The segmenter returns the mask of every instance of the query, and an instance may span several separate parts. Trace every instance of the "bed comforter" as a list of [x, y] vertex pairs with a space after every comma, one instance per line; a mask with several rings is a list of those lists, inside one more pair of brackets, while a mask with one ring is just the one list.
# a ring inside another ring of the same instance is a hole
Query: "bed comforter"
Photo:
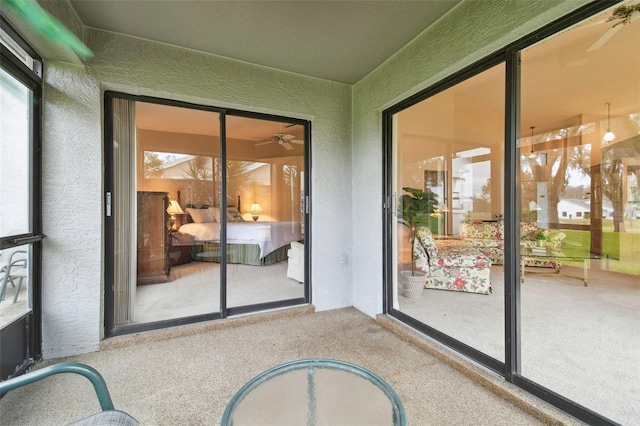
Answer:
[[[260, 248], [260, 258], [263, 258], [275, 250], [293, 242], [303, 239], [300, 222], [232, 222], [227, 224], [227, 244], [257, 244]], [[178, 232], [189, 234], [193, 236], [197, 242], [220, 242], [221, 223], [190, 223], [181, 226]]]

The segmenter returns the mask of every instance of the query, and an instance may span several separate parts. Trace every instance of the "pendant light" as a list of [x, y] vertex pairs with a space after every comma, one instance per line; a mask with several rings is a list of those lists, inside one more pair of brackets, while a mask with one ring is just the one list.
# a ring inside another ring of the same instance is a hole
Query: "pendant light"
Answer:
[[606, 103], [608, 111], [607, 116], [608, 120], [607, 131], [604, 135], [603, 137], [603, 141], [607, 142], [611, 142], [615, 139], [615, 135], [610, 129], [610, 103]]
[[530, 127], [531, 131], [531, 148], [529, 156], [530, 159], [534, 159], [536, 158], [536, 154], [534, 153], [533, 146], [534, 144], [533, 139], [534, 137], [533, 132], [535, 128], [535, 126], [532, 126]]

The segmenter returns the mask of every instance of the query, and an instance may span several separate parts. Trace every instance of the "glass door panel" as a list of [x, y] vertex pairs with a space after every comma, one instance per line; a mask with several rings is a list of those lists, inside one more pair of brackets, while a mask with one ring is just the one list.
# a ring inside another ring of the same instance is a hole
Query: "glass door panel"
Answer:
[[[220, 265], [215, 246], [219, 245], [221, 224], [216, 218], [213, 208], [219, 202], [220, 182], [216, 169], [220, 159], [220, 117], [218, 113], [178, 107], [138, 102], [136, 106], [137, 128], [137, 145], [138, 243], [138, 273], [135, 314], [136, 322], [146, 322], [220, 312]], [[151, 252], [140, 252], [140, 246], [146, 246]], [[151, 274], [151, 280], [144, 280], [142, 274]]]
[[[40, 187], [37, 178], [40, 174], [38, 169], [40, 145], [39, 136], [36, 130], [40, 119], [36, 105], [39, 97], [36, 93], [37, 85], [28, 82], [27, 76], [11, 67], [3, 49], [2, 66], [0, 74], [0, 308], [0, 379], [5, 379], [25, 370], [32, 364], [40, 352], [39, 332], [39, 312], [34, 305], [34, 291], [38, 291], [40, 279], [34, 272], [39, 270], [40, 260], [41, 223], [37, 219], [40, 215]], [[15, 45], [3, 29], [0, 34], [3, 48], [8, 45]], [[25, 58], [30, 56], [23, 51]], [[16, 49], [23, 50], [16, 45]]]
[[32, 231], [30, 220], [30, 200], [31, 196], [30, 177], [33, 172], [30, 166], [30, 141], [31, 126], [30, 115], [33, 94], [31, 90], [4, 70], [0, 68], [0, 153], [2, 161], [0, 165], [0, 203], [2, 207], [0, 211], [0, 237], [25, 234]]
[[[231, 308], [300, 298], [304, 298], [303, 227], [304, 216], [302, 208], [304, 153], [304, 126], [295, 124], [226, 115], [226, 201], [227, 211], [222, 215], [226, 220], [227, 306]], [[289, 259], [297, 256], [299, 263]]]
[[[32, 229], [30, 204], [32, 196], [31, 183], [32, 168], [30, 155], [31, 147], [31, 109], [33, 93], [30, 89], [3, 69], [0, 69], [0, 139], [0, 206], [0, 237], [8, 237], [31, 233]], [[29, 287], [29, 271], [30, 245], [6, 248], [0, 251], [0, 311], [0, 329], [24, 315], [31, 309]]]
[[[640, 354], [640, 285], [640, 224], [638, 186], [640, 165], [640, 25], [620, 25], [611, 38], [603, 39], [613, 24], [604, 23], [611, 14], [611, 9], [565, 32], [544, 41], [522, 52], [520, 140], [521, 153], [520, 218], [527, 228], [522, 230], [521, 266], [524, 270], [521, 287], [521, 375], [622, 424], [637, 423], [640, 416], [638, 393]], [[594, 47], [594, 43], [601, 39], [606, 42]]]
[[[394, 191], [398, 200], [397, 223], [395, 227], [394, 308], [500, 361], [504, 361], [504, 318], [503, 227], [504, 101], [505, 70], [501, 64], [395, 114], [393, 118]], [[420, 241], [421, 251], [413, 252], [413, 239]], [[413, 275], [420, 275], [412, 285]]]
[[208, 242], [220, 240], [220, 223], [216, 223], [209, 207], [215, 204], [220, 182], [215, 179], [214, 167], [220, 156], [220, 130], [219, 113], [165, 105], [113, 98], [113, 162], [114, 188], [112, 210], [114, 221], [114, 326], [146, 323], [212, 313], [220, 311], [220, 264], [212, 262], [208, 252]]

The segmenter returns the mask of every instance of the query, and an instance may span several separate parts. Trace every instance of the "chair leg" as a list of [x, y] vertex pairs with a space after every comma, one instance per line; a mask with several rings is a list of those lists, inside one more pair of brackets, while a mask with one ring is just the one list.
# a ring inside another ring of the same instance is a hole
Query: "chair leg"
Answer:
[[13, 303], [16, 303], [21, 287], [24, 277], [19, 277], [18, 282], [16, 288], [15, 294], [13, 299]]

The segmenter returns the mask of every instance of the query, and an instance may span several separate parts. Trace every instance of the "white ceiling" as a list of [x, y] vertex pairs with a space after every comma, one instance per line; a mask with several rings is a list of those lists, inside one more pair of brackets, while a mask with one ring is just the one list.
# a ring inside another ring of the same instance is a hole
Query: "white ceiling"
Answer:
[[461, 0], [431, 0], [409, 1], [397, 0], [375, 1], [323, 1], [301, 0], [294, 1], [134, 0], [71, 0], [72, 5], [86, 26], [170, 44], [282, 70], [348, 84], [352, 84], [363, 78], [456, 5]]
[[[81, 20], [87, 26], [157, 41], [283, 70], [350, 84], [363, 78], [457, 4], [458, 0], [388, 1], [280, 1], [148, 0], [70, 0]], [[605, 101], [611, 104], [612, 120], [637, 112], [640, 68], [637, 52], [640, 47], [640, 20], [620, 27], [616, 35], [598, 50], [588, 50], [592, 44], [610, 30], [615, 23], [606, 21], [618, 4], [563, 36], [557, 35], [524, 52], [523, 59], [527, 64], [522, 91], [528, 106], [522, 110], [523, 129], [535, 125], [539, 130], [578, 116], [606, 117]], [[200, 130], [193, 126], [201, 121], [192, 116], [181, 121], [190, 125], [192, 129], [176, 129], [176, 120], [149, 119], [145, 122], [144, 117], [162, 117], [160, 112], [144, 114], [145, 107], [140, 104], [139, 127], [160, 130], [215, 134], [206, 113]], [[235, 129], [236, 136], [248, 140], [258, 140], [280, 132], [281, 124], [243, 120]], [[491, 108], [504, 102], [497, 92], [476, 92], [478, 107]], [[624, 5], [635, 4], [635, 0], [629, 0]]]

